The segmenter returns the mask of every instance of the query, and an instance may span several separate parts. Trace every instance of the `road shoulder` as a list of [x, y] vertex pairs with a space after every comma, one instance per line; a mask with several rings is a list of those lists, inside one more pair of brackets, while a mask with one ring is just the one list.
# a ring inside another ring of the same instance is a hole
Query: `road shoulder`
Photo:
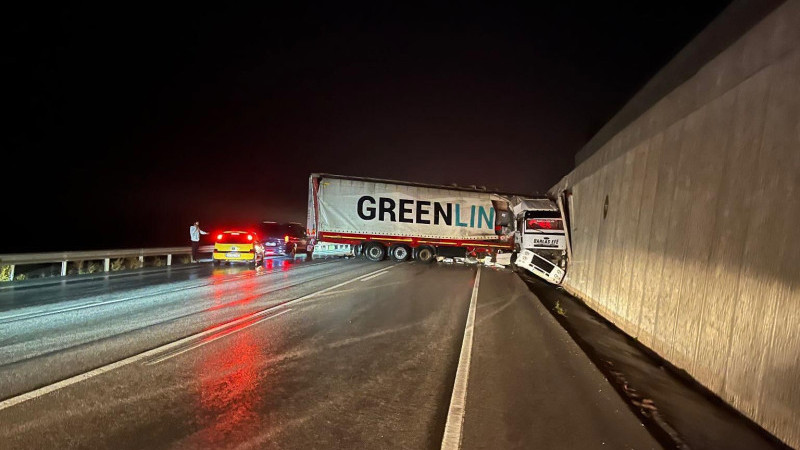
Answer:
[[479, 292], [472, 360], [470, 369], [462, 445], [463, 449], [486, 448], [634, 448], [638, 449], [661, 448], [589, 359], [515, 274], [504, 270], [484, 270]]

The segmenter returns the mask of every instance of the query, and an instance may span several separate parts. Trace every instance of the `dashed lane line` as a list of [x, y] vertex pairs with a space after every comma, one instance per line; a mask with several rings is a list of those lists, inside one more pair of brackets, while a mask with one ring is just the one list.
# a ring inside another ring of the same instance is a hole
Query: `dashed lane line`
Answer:
[[194, 340], [204, 337], [268, 314], [279, 309], [284, 309], [291, 305], [338, 288], [353, 282], [359, 281], [376, 273], [388, 270], [388, 268], [383, 268], [329, 287], [265, 309], [248, 315], [230, 322], [224, 323], [212, 328], [140, 353], [118, 361], [34, 390], [7, 399], [0, 402], [0, 411], [8, 408], [89, 379], [139, 361], [150, 358], [186, 344]]
[[[206, 287], [223, 285], [253, 277], [254, 275], [245, 274], [225, 279], [224, 281], [210, 282], [205, 281], [188, 286], [127, 297], [117, 299], [102, 301], [95, 301], [69, 307], [56, 309], [47, 311], [35, 311], [13, 315], [0, 316], [0, 324], [22, 321], [79, 310], [104, 306], [108, 305], [153, 297]], [[322, 278], [328, 277], [330, 275], [325, 275], [305, 281], [311, 281]], [[262, 275], [255, 275], [257, 277], [272, 275], [274, 274], [271, 273]]]
[[278, 313], [254, 321], [241, 327], [234, 327], [233, 329], [229, 328], [224, 331], [219, 332], [218, 335], [203, 340], [199, 343], [161, 357], [144, 363], [146, 365], [154, 365], [180, 355], [187, 352], [208, 344], [217, 340], [231, 335], [253, 326], [291, 311], [291, 307]]

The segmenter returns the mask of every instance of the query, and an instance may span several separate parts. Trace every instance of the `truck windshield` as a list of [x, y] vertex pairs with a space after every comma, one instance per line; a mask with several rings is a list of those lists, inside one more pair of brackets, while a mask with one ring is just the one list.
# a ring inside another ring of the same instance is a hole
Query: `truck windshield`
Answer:
[[560, 212], [556, 210], [534, 210], [525, 212], [526, 230], [564, 230], [561, 218]]
[[526, 221], [526, 230], [563, 230], [563, 224], [561, 219], [539, 218], [527, 218]]

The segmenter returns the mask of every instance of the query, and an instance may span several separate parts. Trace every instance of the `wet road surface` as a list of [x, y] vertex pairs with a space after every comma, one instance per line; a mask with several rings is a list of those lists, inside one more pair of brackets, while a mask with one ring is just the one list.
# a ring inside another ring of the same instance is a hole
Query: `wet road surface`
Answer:
[[[471, 304], [475, 310], [471, 360], [468, 366], [464, 414], [458, 441], [463, 448], [661, 448], [575, 344], [518, 277], [509, 271], [463, 266], [373, 263], [358, 260], [294, 263], [276, 260], [260, 269], [196, 267], [179, 274], [149, 275], [141, 280], [123, 278], [0, 292], [0, 304], [9, 305], [0, 315], [0, 440], [3, 448], [437, 448], [441, 447]], [[479, 269], [481, 282], [473, 293]]]
[[476, 317], [476, 332], [464, 428], [464, 448], [498, 449], [517, 448], [568, 449], [632, 449], [659, 448], [639, 421], [633, 419], [627, 406], [592, 363], [552, 316], [531, 293], [522, 280], [509, 274], [483, 270], [480, 295]]
[[576, 298], [561, 289], [556, 289], [528, 274], [522, 273], [521, 277], [535, 295], [578, 344], [584, 352], [607, 377], [632, 410], [657, 438], [675, 448], [742, 450], [787, 449], [791, 448], [723, 401], [684, 372], [675, 367], [604, 319]]

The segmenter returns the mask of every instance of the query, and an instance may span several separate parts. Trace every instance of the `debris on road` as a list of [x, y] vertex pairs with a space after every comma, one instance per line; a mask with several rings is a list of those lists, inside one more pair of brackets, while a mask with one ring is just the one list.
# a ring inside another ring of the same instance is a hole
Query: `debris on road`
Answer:
[[505, 266], [507, 266], [511, 264], [511, 259], [512, 253], [498, 253], [495, 257], [495, 262], [500, 265]]

